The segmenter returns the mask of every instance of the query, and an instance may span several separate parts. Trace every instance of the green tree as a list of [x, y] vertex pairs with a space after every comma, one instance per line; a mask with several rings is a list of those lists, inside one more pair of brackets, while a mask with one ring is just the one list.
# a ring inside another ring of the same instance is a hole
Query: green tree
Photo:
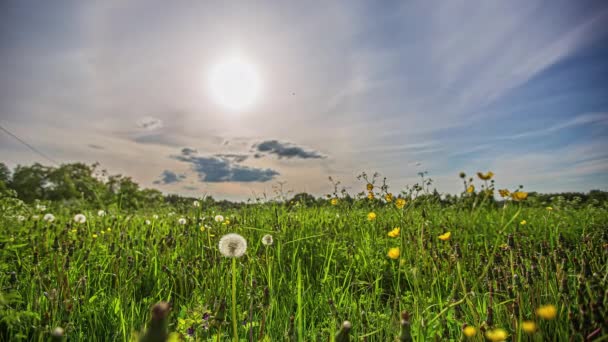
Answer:
[[36, 163], [31, 166], [24, 166], [18, 165], [14, 170], [9, 186], [11, 188], [17, 192], [19, 198], [25, 202], [31, 203], [38, 199], [42, 200], [46, 199], [47, 188], [49, 184], [48, 180], [49, 168], [37, 163]]

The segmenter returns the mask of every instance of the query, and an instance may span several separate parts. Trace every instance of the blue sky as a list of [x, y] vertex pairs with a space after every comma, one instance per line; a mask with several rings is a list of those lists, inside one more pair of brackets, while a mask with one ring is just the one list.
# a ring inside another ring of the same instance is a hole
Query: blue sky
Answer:
[[[219, 198], [244, 199], [255, 193], [271, 193], [273, 184], [283, 180], [288, 188], [320, 195], [331, 191], [328, 175], [341, 180], [355, 192], [361, 188], [354, 177], [362, 171], [382, 173], [395, 192], [416, 181], [417, 172], [427, 170], [441, 192], [459, 192], [461, 185], [457, 172], [494, 171], [498, 187], [512, 188], [522, 183], [530, 191], [557, 192], [608, 188], [608, 78], [608, 4], [604, 1], [525, 1], [398, 1], [370, 2], [346, 1], [182, 1], [170, 4], [164, 1], [2, 1], [0, 17], [0, 124], [60, 162], [99, 162], [112, 173], [129, 174], [141, 184], [167, 192], [194, 195], [209, 193]], [[264, 88], [257, 102], [237, 114], [214, 103], [205, 84], [210, 67], [235, 54], [255, 65]], [[44, 160], [5, 134], [0, 134], [0, 159], [11, 166]]]

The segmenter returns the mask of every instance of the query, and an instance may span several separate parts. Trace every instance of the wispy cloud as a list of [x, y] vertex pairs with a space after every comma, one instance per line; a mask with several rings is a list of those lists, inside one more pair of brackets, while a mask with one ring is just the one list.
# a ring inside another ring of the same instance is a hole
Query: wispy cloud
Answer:
[[508, 136], [499, 137], [496, 139], [518, 139], [536, 137], [547, 135], [566, 129], [588, 124], [607, 125], [608, 123], [608, 113], [590, 113], [586, 114], [580, 115], [572, 119], [564, 121], [542, 129], [532, 130]]

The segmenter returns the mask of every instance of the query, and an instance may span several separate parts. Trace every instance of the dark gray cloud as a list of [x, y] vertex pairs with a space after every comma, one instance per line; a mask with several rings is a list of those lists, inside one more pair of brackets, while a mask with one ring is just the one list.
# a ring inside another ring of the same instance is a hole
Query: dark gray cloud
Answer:
[[105, 149], [104, 147], [99, 145], [93, 144], [89, 144], [87, 145], [89, 148], [101, 150]]
[[183, 189], [187, 190], [194, 191], [198, 190], [198, 187], [194, 186], [183, 186]]
[[271, 180], [275, 177], [280, 173], [271, 169], [266, 169], [250, 167], [238, 164], [245, 160], [247, 156], [237, 155], [216, 155], [207, 157], [203, 156], [197, 156], [187, 153], [182, 150], [182, 154], [178, 156], [173, 156], [174, 159], [191, 164], [192, 169], [198, 174], [199, 179], [203, 182], [266, 182]]
[[184, 147], [181, 151], [182, 155], [187, 155], [185, 156], [193, 155], [198, 153], [196, 149], [191, 148], [187, 147]]
[[[251, 146], [258, 152], [272, 154], [276, 154], [280, 158], [290, 158], [313, 159], [323, 159], [327, 157], [316, 151], [306, 150], [299, 146], [289, 143], [284, 142], [280, 142], [277, 140], [266, 140]], [[255, 157], [257, 158], [261, 157], [260, 153], [256, 153]]]
[[163, 127], [163, 123], [161, 119], [150, 117], [144, 117], [137, 121], [137, 126], [144, 129], [149, 130], [154, 130]]
[[180, 182], [186, 178], [186, 175], [182, 174], [178, 174], [172, 171], [168, 170], [164, 170], [160, 177], [162, 177], [158, 180], [153, 182], [155, 183], [153, 184], [163, 184], [163, 185], [176, 183]]

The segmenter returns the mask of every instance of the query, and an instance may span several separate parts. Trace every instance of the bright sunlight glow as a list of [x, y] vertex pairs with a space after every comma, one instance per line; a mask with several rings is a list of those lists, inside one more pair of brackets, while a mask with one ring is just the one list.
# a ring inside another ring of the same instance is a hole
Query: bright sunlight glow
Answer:
[[261, 81], [258, 73], [256, 69], [252, 64], [245, 60], [237, 58], [231, 58], [223, 61], [211, 68], [208, 79], [211, 96], [221, 106], [231, 110], [239, 111], [244, 110], [252, 106], [258, 98], [261, 90]]

